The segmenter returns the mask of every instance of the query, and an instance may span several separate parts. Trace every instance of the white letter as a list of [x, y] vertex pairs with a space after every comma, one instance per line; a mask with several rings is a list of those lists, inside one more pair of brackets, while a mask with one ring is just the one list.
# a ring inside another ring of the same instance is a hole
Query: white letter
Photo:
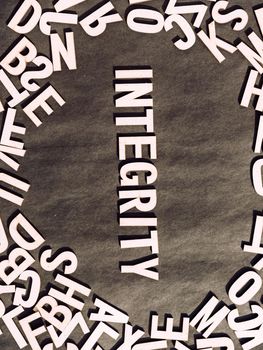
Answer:
[[[135, 208], [140, 211], [145, 212], [146, 212], [150, 211], [154, 209], [157, 203], [157, 199], [156, 190], [154, 189], [147, 189], [143, 190], [120, 190], [119, 193], [119, 199], [132, 199], [125, 203], [120, 205], [119, 211], [121, 214], [133, 208]], [[148, 202], [145, 202], [146, 198]], [[144, 201], [142, 201], [143, 198]]]
[[[241, 331], [253, 329], [257, 328], [263, 324], [263, 309], [258, 305], [251, 305], [250, 307], [253, 314], [256, 314], [257, 316], [252, 318], [251, 315], [246, 315], [246, 317], [244, 321], [237, 321], [236, 319], [240, 317], [238, 310], [239, 309], [233, 309], [228, 315], [228, 324], [231, 329], [235, 331]], [[250, 318], [247, 317], [250, 316]]]
[[55, 10], [58, 12], [60, 12], [66, 10], [71, 7], [76, 5], [85, 1], [86, 0], [59, 0], [54, 6]]
[[259, 119], [259, 123], [257, 133], [256, 141], [254, 149], [254, 153], [261, 153], [262, 148], [263, 134], [263, 115], [261, 115]]
[[19, 329], [16, 325], [13, 319], [18, 316], [22, 313], [24, 312], [24, 310], [22, 306], [20, 306], [16, 308], [5, 314], [2, 318], [3, 321], [8, 329], [10, 333], [13, 337], [20, 349], [25, 348], [23, 347], [27, 346], [27, 343], [24, 338]]
[[190, 48], [195, 44], [196, 38], [195, 34], [189, 23], [187, 22], [185, 18], [181, 16], [176, 14], [173, 14], [166, 18], [164, 25], [164, 28], [166, 32], [171, 30], [172, 28], [173, 30], [173, 22], [175, 22], [180, 27], [184, 34], [187, 40], [183, 40], [177, 37], [174, 41], [173, 39], [174, 44], [178, 49], [182, 50], [186, 50]]
[[242, 339], [243, 338], [247, 340], [247, 339], [251, 339], [242, 344], [242, 348], [245, 350], [249, 350], [254, 348], [263, 343], [263, 338], [262, 334], [263, 330], [263, 323], [260, 328], [251, 330], [239, 331], [235, 332], [238, 339]]
[[57, 268], [58, 268], [60, 264], [64, 263], [64, 271], [62, 271], [66, 274], [71, 274], [75, 272], [77, 268], [78, 262], [77, 257], [73, 252], [69, 251], [64, 251], [62, 252], [55, 258], [50, 262], [46, 261], [51, 258], [52, 254], [52, 250], [51, 249], [47, 249], [41, 254], [40, 261], [41, 267], [46, 271], [53, 271]]
[[20, 305], [24, 307], [25, 308], [30, 308], [34, 306], [37, 301], [39, 295], [41, 284], [40, 275], [39, 277], [38, 273], [32, 270], [26, 270], [19, 276], [19, 280], [25, 281], [29, 279], [30, 278], [33, 284], [29, 284], [30, 288], [30, 294], [27, 299], [28, 300], [24, 300], [23, 298], [27, 293], [27, 289], [17, 287], [15, 293], [13, 303], [15, 305]]
[[150, 237], [148, 238], [139, 237], [139, 235], [137, 239], [130, 239], [124, 238], [126, 239], [121, 239], [120, 242], [121, 249], [130, 248], [147, 247], [151, 247], [151, 250], [152, 254], [157, 254], [159, 253], [158, 240], [158, 234], [157, 230], [150, 230]]
[[129, 0], [129, 2], [131, 5], [133, 4], [142, 3], [140, 2], [152, 1], [150, 0]]
[[123, 263], [121, 265], [121, 273], [133, 273], [149, 278], [156, 280], [159, 280], [159, 275], [158, 271], [154, 271], [153, 268], [159, 264], [159, 259], [154, 257], [140, 263], [136, 263], [136, 259], [135, 261], [130, 261], [127, 265]]
[[42, 123], [35, 113], [34, 113], [37, 108], [40, 107], [48, 114], [46, 115], [50, 115], [53, 113], [53, 109], [50, 106], [46, 101], [48, 98], [53, 97], [60, 106], [64, 105], [65, 101], [63, 99], [54, 88], [50, 85], [46, 88], [46, 89], [31, 102], [23, 109], [24, 111], [27, 115], [37, 127], [41, 125]]
[[[40, 234], [32, 225], [23, 215], [24, 214], [19, 213], [11, 222], [9, 226], [9, 231], [12, 238], [20, 247], [24, 249], [29, 251], [34, 250], [41, 246], [44, 242], [45, 240]], [[26, 240], [18, 230], [19, 225], [28, 233], [29, 237], [30, 237], [30, 241]], [[33, 240], [32, 242], [31, 240], [32, 238]]]
[[84, 303], [80, 301], [75, 298], [73, 298], [74, 293], [77, 292], [85, 296], [89, 296], [90, 292], [90, 289], [58, 273], [56, 276], [55, 281], [63, 285], [64, 286], [68, 287], [67, 293], [63, 293], [53, 288], [51, 288], [48, 294], [61, 301], [79, 310], [82, 310], [84, 306]]
[[[10, 74], [16, 76], [17, 76], [23, 73], [26, 68], [27, 63], [32, 62], [37, 55], [37, 50], [33, 43], [25, 37], [23, 37], [16, 45], [5, 57], [1, 62], [2, 67]], [[14, 67], [10, 64], [14, 61], [18, 61], [17, 65]], [[28, 52], [26, 55], [21, 54], [26, 48]]]
[[98, 339], [103, 335], [101, 334], [105, 333], [115, 340], [118, 338], [119, 334], [118, 332], [117, 332], [112, 328], [106, 324], [102, 322], [100, 322], [93, 331], [83, 346], [82, 346], [81, 350], [91, 350], [98, 341]]
[[115, 92], [129, 92], [129, 93], [121, 97], [117, 97], [115, 101], [115, 106], [118, 107], [151, 107], [153, 106], [153, 102], [152, 98], [137, 98], [143, 96], [153, 91], [153, 84], [151, 83], [135, 83], [127, 84], [119, 83], [121, 84], [116, 83], [115, 86]]
[[[133, 163], [128, 163], [123, 165], [120, 170], [121, 184], [121, 186], [138, 186], [139, 184], [139, 176], [133, 174], [134, 172], [143, 171], [145, 172], [145, 180], [148, 185], [153, 183], [156, 181], [158, 173], [156, 168], [152, 163], [144, 162], [131, 162]], [[126, 174], [130, 173], [128, 176]]]
[[94, 304], [98, 309], [99, 307], [98, 312], [91, 312], [89, 316], [89, 319], [93, 321], [99, 321], [108, 322], [119, 323], [124, 324], [128, 322], [129, 318], [129, 316], [123, 312], [122, 312], [115, 307], [112, 306], [98, 298], [96, 298]]
[[[5, 306], [2, 300], [0, 298], [0, 320], [5, 313], [5, 309], [6, 311]], [[4, 334], [3, 333], [0, 328], [0, 335]]]
[[263, 111], [263, 91], [262, 87], [260, 88], [256, 88], [255, 86], [258, 75], [258, 72], [254, 70], [251, 70], [250, 73], [246, 86], [242, 99], [241, 104], [241, 106], [246, 107], [248, 107], [251, 99], [252, 95], [256, 95], [259, 96], [258, 99], [256, 107], [257, 112], [258, 111]]
[[[262, 285], [262, 281], [260, 276], [259, 276], [257, 272], [253, 271], [246, 271], [234, 282], [233, 283], [230, 288], [228, 294], [230, 299], [234, 304], [239, 305], [243, 305], [245, 304], [251, 300], [257, 292], [258, 292]], [[244, 287], [249, 284], [249, 288], [244, 291], [241, 296], [240, 293]]]
[[5, 231], [1, 218], [0, 219], [0, 253], [1, 255], [4, 251], [5, 252], [8, 247], [8, 241], [7, 236], [5, 232]]
[[215, 57], [219, 62], [219, 63], [224, 62], [225, 58], [221, 52], [219, 51], [218, 47], [223, 49], [228, 52], [233, 53], [238, 49], [236, 47], [217, 37], [216, 38], [216, 33], [215, 22], [211, 22], [208, 26], [208, 30], [209, 36], [202, 30], [199, 31], [197, 35], [199, 36], [199, 37]]
[[50, 77], [53, 72], [53, 65], [51, 61], [47, 58], [43, 56], [37, 56], [32, 62], [38, 67], [44, 65], [44, 68], [40, 70], [32, 71], [27, 71], [23, 73], [20, 80], [23, 87], [29, 91], [36, 91], [41, 87], [32, 79], [44, 79]]
[[32, 349], [37, 350], [42, 350], [36, 338], [38, 336], [46, 332], [46, 328], [43, 325], [37, 328], [32, 329], [29, 324], [36, 320], [41, 318], [41, 317], [40, 313], [36, 312], [36, 313], [30, 315], [26, 317], [19, 321], [20, 324], [25, 334]]
[[174, 347], [176, 350], [191, 350], [189, 347], [178, 341], [176, 341]]
[[58, 336], [53, 326], [48, 326], [47, 328], [52, 340], [56, 347], [57, 348], [61, 347], [66, 341], [70, 335], [74, 330], [79, 323], [79, 325], [83, 333], [84, 334], [85, 334], [89, 333], [89, 329], [86, 323], [84, 318], [81, 313], [82, 312], [77, 312], [65, 328], [62, 333]]
[[27, 151], [19, 149], [6, 146], [0, 144], [0, 160], [1, 160], [13, 169], [17, 171], [19, 168], [20, 164], [15, 160], [14, 160], [6, 154], [18, 155], [16, 156], [24, 157], [24, 156], [26, 152]]
[[180, 15], [185, 14], [195, 14], [193, 24], [197, 29], [201, 26], [202, 22], [207, 10], [207, 6], [203, 4], [191, 5], [185, 5], [179, 6], [181, 5], [176, 4], [177, 0], [170, 0], [165, 10], [165, 13], [170, 15], [172, 14], [176, 14]]
[[74, 41], [74, 33], [72, 32], [65, 32], [66, 48], [63, 43], [59, 35], [60, 34], [55, 33], [50, 35], [50, 42], [51, 46], [52, 58], [54, 69], [54, 71], [60, 71], [62, 70], [61, 65], [61, 57], [62, 57], [66, 64], [70, 71], [71, 70], [77, 69], [76, 62], [75, 44]]
[[[160, 32], [163, 28], [164, 24], [164, 18], [162, 14], [155, 10], [151, 9], [145, 9], [137, 8], [139, 9], [134, 9], [130, 11], [127, 17], [127, 23], [128, 27], [134, 31], [142, 33], [151, 33], [151, 34]], [[135, 20], [136, 18], [143, 19], [151, 20], [152, 22], [145, 23], [137, 22]]]
[[233, 350], [235, 349], [233, 341], [229, 338], [227, 337], [216, 337], [218, 338], [199, 339], [196, 340], [197, 348], [198, 349], [212, 350], [214, 348], [221, 348], [219, 349], [225, 348], [225, 350]]
[[[35, 0], [24, 0], [22, 4], [16, 13], [12, 18], [8, 24], [8, 27], [20, 34], [25, 34], [33, 30], [34, 28], [37, 24], [41, 15], [42, 11], [40, 4]], [[31, 16], [27, 21], [27, 23], [23, 25], [19, 25], [24, 17], [28, 12], [31, 9], [33, 9], [33, 12]]]
[[212, 16], [215, 21], [216, 22], [222, 24], [229, 23], [229, 22], [234, 20], [234, 24], [233, 28], [235, 31], [239, 31], [243, 30], [246, 26], [248, 22], [248, 16], [246, 12], [242, 9], [240, 8], [224, 14], [223, 15], [222, 10], [226, 10], [227, 7], [229, 3], [228, 1], [217, 1], [214, 5], [212, 11]]
[[153, 78], [153, 71], [151, 68], [143, 69], [139, 69], [135, 68], [137, 69], [116, 69], [115, 72], [115, 78], [118, 79], [149, 79]]
[[258, 195], [263, 196], [263, 189], [262, 178], [261, 169], [263, 165], [263, 159], [261, 158], [262, 159], [257, 159], [253, 165], [252, 174], [253, 184], [254, 188]]
[[133, 346], [132, 349], [133, 350], [153, 350], [162, 349], [166, 349], [168, 348], [168, 344], [166, 340], [157, 340], [159, 341], [154, 341], [139, 343]]
[[150, 132], [154, 132], [153, 114], [153, 110], [148, 108], [146, 108], [145, 115], [139, 116], [133, 116], [129, 117], [127, 116], [123, 116], [119, 113], [117, 117], [116, 115], [115, 122], [116, 126], [136, 126], [141, 125], [146, 127], [146, 131], [150, 133]]
[[[109, 1], [108, 2], [96, 10], [79, 22], [82, 27], [87, 34], [91, 36], [97, 36], [103, 33], [106, 29], [107, 24], [110, 23], [118, 22], [122, 21], [122, 20], [121, 16], [117, 13], [116, 13], [109, 15], [105, 15], [108, 13], [114, 9], [114, 8], [113, 4]], [[93, 25], [96, 24], [96, 26]]]
[[208, 301], [202, 308], [195, 316], [191, 321], [190, 324], [191, 326], [196, 328], [198, 332], [201, 332], [203, 336], [207, 338], [223, 320], [227, 315], [230, 311], [230, 309], [225, 306], [223, 306], [215, 313], [211, 316], [214, 310], [217, 306], [219, 302], [219, 300], [214, 296], [212, 296]]
[[240, 42], [237, 46], [238, 49], [247, 59], [258, 71], [261, 75], [263, 72], [263, 66], [262, 68], [263, 62], [263, 57], [262, 53], [263, 47], [263, 41], [256, 35], [257, 34], [253, 32], [247, 36], [255, 48], [257, 52], [253, 51], [248, 45], [243, 42]]
[[163, 331], [158, 329], [158, 320], [159, 316], [157, 315], [152, 315], [151, 322], [151, 338], [161, 339], [174, 340], [179, 340], [184, 341], [188, 340], [189, 330], [189, 318], [187, 317], [183, 317], [182, 320], [182, 330], [181, 332], [177, 332], [173, 330], [173, 317], [167, 317], [165, 324], [165, 330]]
[[[25, 182], [21, 180], [19, 180], [10, 175], [5, 174], [4, 172], [0, 172], [0, 181], [22, 190], [26, 192], [29, 190], [30, 185]], [[24, 200], [22, 196], [14, 194], [4, 189], [0, 188], [0, 197], [9, 201], [17, 205], [21, 206]]]
[[[14, 248], [10, 253], [8, 259], [4, 260], [0, 262], [0, 278], [8, 285], [10, 284], [24, 272], [27, 268], [33, 264], [35, 260], [34, 259], [27, 251], [21, 248]], [[7, 274], [5, 271], [11, 268], [12, 271]], [[24, 261], [19, 260], [17, 263], [17, 259], [22, 257]]]
[[45, 12], [41, 17], [39, 25], [40, 29], [42, 33], [49, 36], [51, 32], [51, 25], [48, 23], [50, 22], [72, 24], [77, 24], [78, 22], [78, 15], [76, 14], [63, 13], [49, 12]]
[[119, 218], [120, 224], [119, 222], [120, 226], [141, 226], [156, 227], [157, 225], [157, 218], [155, 217], [121, 217]]
[[262, 22], [263, 14], [263, 8], [261, 8], [263, 7], [259, 8], [255, 10], [254, 10], [257, 21], [262, 35], [263, 35], [263, 20]]
[[11, 140], [12, 133], [21, 134], [19, 135], [24, 135], [26, 131], [25, 127], [14, 125], [15, 118], [16, 114], [16, 110], [14, 109], [8, 108], [7, 111], [2, 133], [1, 140], [0, 142], [4, 145], [11, 147], [17, 148], [22, 150], [24, 147], [24, 143], [19, 141]]
[[[25, 90], [19, 92], [15, 86], [4, 71], [3, 69], [0, 69], [0, 80], [4, 86], [7, 91], [8, 91], [12, 98], [13, 99], [9, 101], [8, 104], [10, 107], [14, 107], [18, 104], [22, 102], [24, 100], [29, 96], [29, 92]], [[1, 106], [3, 105], [0, 102]]]
[[[39, 311], [43, 319], [44, 319], [59, 330], [63, 331], [67, 325], [68, 325], [72, 318], [72, 314], [71, 310], [67, 307], [63, 305], [58, 305], [57, 301], [53, 298], [50, 296], [44, 296], [39, 300], [34, 309], [34, 311]], [[45, 305], [49, 305], [51, 307], [49, 311], [47, 311], [44, 307]], [[63, 315], [63, 320], [61, 320], [61, 317], [59, 318], [55, 316], [59, 314]]]
[[256, 217], [255, 224], [252, 236], [252, 242], [249, 243], [251, 244], [244, 244], [243, 249], [246, 252], [254, 253], [263, 255], [263, 247], [261, 247], [261, 240], [263, 229], [263, 216], [261, 215], [257, 215]]
[[124, 339], [123, 343], [115, 350], [131, 350], [132, 347], [137, 341], [139, 339], [144, 335], [144, 331], [140, 329], [137, 329], [133, 334], [133, 328], [131, 325], [127, 324], [125, 324], [124, 333]]
[[142, 145], [149, 145], [150, 151], [150, 157], [151, 159], [155, 159], [157, 158], [156, 145], [156, 136], [151, 136], [147, 135], [145, 136], [126, 136], [128, 137], [123, 136], [119, 136], [118, 140], [119, 142], [119, 159], [121, 160], [125, 160], [126, 158], [126, 145], [130, 145], [134, 146], [135, 150], [135, 158], [142, 158]]

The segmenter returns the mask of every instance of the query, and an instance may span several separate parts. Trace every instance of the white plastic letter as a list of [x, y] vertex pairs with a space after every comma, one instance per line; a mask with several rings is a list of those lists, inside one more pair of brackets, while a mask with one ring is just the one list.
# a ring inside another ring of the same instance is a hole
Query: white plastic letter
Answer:
[[[25, 37], [22, 37], [22, 38], [16, 45], [4, 58], [0, 63], [3, 68], [10, 74], [16, 76], [20, 75], [21, 74], [25, 71], [27, 64], [27, 63], [32, 62], [37, 55], [37, 50], [35, 46], [30, 40]], [[14, 60], [18, 61], [18, 63], [14, 68], [11, 64]], [[28, 51], [26, 55], [21, 54], [26, 48]]]
[[98, 298], [96, 298], [94, 304], [98, 308], [98, 312], [92, 312], [89, 317], [90, 320], [95, 321], [109, 322], [118, 323], [124, 324], [128, 322], [129, 318], [129, 316], [121, 311]]
[[[110, 23], [118, 22], [122, 21], [122, 20], [121, 16], [117, 13], [116, 13], [108, 15], [106, 14], [115, 9], [111, 1], [109, 1], [79, 22], [82, 27], [87, 34], [94, 37], [99, 35], [103, 33], [106, 29], [107, 24]], [[93, 25], [96, 24], [95, 26]]]
[[60, 34], [55, 33], [50, 35], [51, 50], [52, 54], [52, 58], [54, 69], [54, 71], [60, 71], [62, 70], [61, 65], [61, 57], [62, 57], [66, 64], [69, 69], [69, 70], [73, 70], [77, 68], [76, 61], [75, 45], [74, 40], [74, 33], [72, 32], [65, 32], [66, 47], [63, 43], [59, 35]]
[[43, 325], [37, 328], [33, 329], [31, 328], [30, 323], [36, 320], [41, 318], [41, 317], [40, 313], [36, 312], [36, 313], [30, 315], [26, 317], [19, 321], [20, 325], [23, 330], [32, 349], [37, 350], [42, 350], [42, 349], [37, 340], [36, 337], [46, 332], [46, 328]]
[[[9, 226], [9, 228], [10, 234], [14, 241], [22, 248], [29, 251], [34, 250], [41, 246], [44, 242], [45, 241], [43, 237], [41, 235], [25, 217], [23, 214], [19, 213], [11, 222]], [[29, 241], [25, 239], [18, 229], [20, 225], [27, 233], [32, 241]]]
[[251, 99], [252, 95], [257, 95], [258, 99], [257, 104], [255, 110], [263, 112], [263, 87], [259, 88], [255, 87], [258, 75], [258, 72], [254, 70], [251, 70], [246, 86], [241, 102], [241, 106], [246, 107], [248, 107]]
[[[33, 264], [35, 260], [34, 259], [27, 251], [21, 248], [14, 248], [9, 255], [8, 259], [0, 262], [0, 278], [8, 285], [10, 284], [22, 274], [27, 268]], [[5, 271], [10, 268], [13, 270], [7, 274]], [[23, 261], [18, 263], [17, 260], [19, 258], [23, 258]]]
[[85, 296], [89, 296], [90, 292], [90, 289], [58, 273], [56, 276], [55, 281], [69, 288], [66, 293], [63, 293], [53, 288], [51, 288], [48, 294], [53, 297], [64, 302], [73, 307], [79, 310], [82, 310], [84, 306], [84, 303], [80, 301], [73, 297], [75, 292], [77, 292]]
[[159, 330], [158, 327], [158, 322], [159, 316], [157, 315], [153, 315], [151, 321], [151, 338], [155, 339], [159, 339], [176, 340], [184, 341], [188, 340], [189, 330], [189, 318], [187, 317], [183, 317], [182, 327], [182, 331], [174, 331], [173, 328], [173, 324], [174, 320], [173, 317], [168, 317], [166, 320], [165, 330]]
[[90, 335], [89, 337], [82, 347], [81, 350], [89, 350], [93, 349], [93, 347], [98, 341], [101, 336], [105, 333], [115, 340], [118, 338], [119, 334], [118, 332], [117, 332], [112, 328], [106, 324], [102, 322], [100, 322], [93, 331]]
[[47, 58], [44, 56], [37, 56], [32, 62], [38, 67], [42, 66], [43, 64], [43, 69], [35, 71], [34, 70], [26, 71], [23, 73], [20, 80], [23, 87], [29, 91], [37, 91], [40, 87], [37, 83], [32, 80], [35, 79], [43, 79], [47, 78], [51, 76], [53, 72], [53, 65], [51, 61]]
[[[159, 12], [155, 10], [151, 9], [147, 9], [135, 8], [130, 11], [127, 17], [127, 24], [129, 28], [136, 32], [144, 33], [148, 33], [151, 34], [160, 32], [163, 28], [164, 24], [164, 19], [163, 15]], [[142, 23], [135, 20], [137, 18], [150, 20], [153, 22], [151, 23]]]
[[225, 1], [221, 0], [222, 1], [217, 1], [213, 7], [212, 12], [212, 16], [215, 21], [216, 22], [222, 24], [228, 23], [234, 20], [235, 20], [236, 23], [234, 24], [233, 28], [235, 31], [239, 31], [243, 30], [246, 26], [248, 22], [248, 14], [242, 9], [237, 9], [230, 12], [224, 14], [219, 12], [222, 12], [222, 10], [226, 10], [229, 3], [229, 1]]
[[127, 145], [134, 146], [135, 150], [135, 158], [141, 158], [143, 157], [142, 148], [143, 145], [149, 145], [150, 151], [150, 158], [152, 159], [156, 159], [157, 157], [156, 144], [156, 136], [121, 136], [118, 138], [119, 144], [119, 159], [121, 160], [125, 160], [126, 158], [126, 147]]
[[49, 36], [51, 32], [51, 26], [49, 22], [61, 23], [66, 24], [77, 24], [78, 22], [78, 16], [77, 14], [63, 13], [49, 12], [45, 12], [41, 17], [39, 24], [40, 29], [42, 33]]
[[217, 306], [219, 302], [219, 300], [214, 296], [212, 296], [208, 301], [202, 308], [195, 316], [193, 319], [191, 319], [190, 325], [198, 330], [198, 332], [201, 332], [203, 336], [207, 338], [223, 320], [227, 315], [230, 311], [230, 309], [225, 306], [223, 306], [215, 313], [211, 316], [213, 312], [213, 311]]
[[26, 281], [26, 280], [31, 279], [32, 282], [31, 287], [30, 294], [27, 299], [26, 301], [22, 296], [26, 295], [27, 291], [26, 289], [17, 287], [15, 292], [13, 304], [16, 305], [20, 305], [24, 307], [25, 308], [30, 308], [34, 306], [37, 301], [39, 295], [41, 284], [40, 275], [39, 277], [38, 273], [32, 270], [26, 270], [19, 276], [19, 280]]
[[48, 98], [53, 97], [60, 106], [64, 105], [65, 101], [63, 99], [59, 94], [53, 87], [53, 86], [49, 85], [46, 89], [31, 102], [23, 109], [26, 114], [37, 127], [41, 125], [42, 123], [41, 121], [34, 112], [37, 108], [41, 107], [47, 114], [47, 115], [51, 115], [53, 113], [53, 109], [50, 106], [46, 101]]
[[[34, 28], [37, 24], [40, 18], [42, 11], [40, 4], [35, 0], [24, 0], [22, 4], [16, 13], [12, 18], [8, 24], [8, 27], [20, 34], [24, 34], [28, 33], [34, 29]], [[21, 25], [18, 24], [22, 22], [22, 21], [24, 17], [28, 12], [31, 9], [33, 9], [33, 12], [30, 18], [25, 24]]]
[[60, 264], [64, 263], [65, 264], [64, 271], [65, 274], [71, 274], [75, 272], [77, 268], [78, 262], [77, 257], [73, 252], [69, 251], [65, 251], [61, 252], [58, 256], [51, 261], [49, 262], [46, 260], [51, 259], [52, 254], [52, 250], [51, 249], [47, 249], [41, 254], [40, 261], [41, 267], [46, 271], [53, 271], [57, 268], [58, 268]]
[[[243, 305], [250, 301], [254, 296], [260, 289], [262, 285], [262, 281], [261, 278], [257, 272], [253, 271], [246, 271], [232, 284], [229, 290], [228, 294], [230, 299], [234, 304], [239, 305]], [[249, 288], [244, 292], [240, 295], [240, 291], [249, 283]]]
[[[156, 266], [158, 266], [159, 262], [158, 258], [153, 257], [143, 262], [137, 263], [139, 262], [133, 261], [135, 262], [129, 262], [129, 264], [121, 264], [121, 273], [134, 273], [151, 279], [158, 280], [159, 280], [159, 275], [158, 271], [151, 270]], [[130, 264], [133, 263], [135, 264]]]
[[224, 62], [225, 58], [218, 48], [218, 47], [228, 52], [233, 53], [238, 49], [234, 46], [221, 39], [216, 36], [216, 30], [215, 23], [213, 20], [208, 26], [208, 35], [202, 30], [199, 31], [197, 35], [207, 47], [214, 56], [219, 62], [219, 63]]

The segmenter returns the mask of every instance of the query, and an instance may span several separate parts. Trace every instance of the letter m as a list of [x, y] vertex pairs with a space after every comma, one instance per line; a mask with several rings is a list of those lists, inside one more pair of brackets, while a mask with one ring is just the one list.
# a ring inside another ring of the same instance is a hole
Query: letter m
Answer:
[[191, 318], [190, 325], [196, 328], [198, 332], [202, 333], [203, 336], [207, 338], [222, 321], [227, 315], [230, 311], [230, 309], [224, 305], [222, 306], [223, 303], [218, 300], [213, 294], [206, 303], [207, 296], [205, 299], [197, 308], [193, 313], [195, 315]]

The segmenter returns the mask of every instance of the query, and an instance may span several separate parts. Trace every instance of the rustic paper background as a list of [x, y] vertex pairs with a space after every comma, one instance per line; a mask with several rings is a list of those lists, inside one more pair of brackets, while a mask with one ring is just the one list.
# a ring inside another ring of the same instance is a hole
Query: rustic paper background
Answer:
[[[124, 22], [109, 25], [105, 33], [95, 39], [87, 36], [80, 26], [69, 26], [74, 30], [77, 56], [77, 71], [69, 71], [63, 64], [63, 71], [55, 73], [49, 80], [67, 102], [61, 109], [54, 103], [54, 113], [50, 117], [40, 113], [43, 124], [37, 129], [18, 107], [17, 120], [28, 128], [24, 139], [27, 151], [17, 175], [30, 181], [31, 187], [27, 194], [21, 210], [46, 238], [46, 244], [55, 250], [61, 247], [71, 247], [79, 258], [79, 267], [74, 276], [80, 280], [89, 284], [94, 292], [113, 304], [128, 312], [131, 322], [147, 329], [150, 310], [162, 314], [172, 313], [178, 325], [181, 312], [190, 314], [210, 290], [229, 305], [225, 286], [235, 272], [249, 263], [253, 256], [241, 251], [241, 240], [249, 240], [254, 209], [262, 210], [262, 199], [254, 192], [250, 178], [250, 164], [254, 156], [251, 148], [254, 132], [255, 114], [252, 107], [248, 109], [239, 107], [238, 98], [249, 64], [240, 53], [225, 54], [226, 60], [220, 65], [198, 38], [193, 48], [185, 52], [176, 49], [170, 39], [181, 33], [179, 29], [154, 35], [141, 34], [131, 31]], [[158, 218], [158, 226], [160, 250], [160, 281], [155, 281], [134, 275], [120, 274], [118, 261], [134, 259], [151, 253], [147, 249], [121, 250], [118, 243], [118, 234], [146, 234], [145, 230], [120, 230], [116, 218], [117, 210], [118, 162], [116, 148], [116, 135], [119, 131], [113, 123], [113, 114], [116, 110], [113, 103], [113, 66], [149, 65], [154, 69], [153, 90], [155, 131], [157, 136], [158, 159], [155, 163], [159, 174], [156, 186], [158, 193], [158, 204], [155, 212]], [[13, 0], [2, 0], [0, 12], [0, 37], [2, 54], [18, 36], [6, 26], [6, 21], [18, 2]], [[38, 46], [38, 52], [49, 56], [49, 38], [36, 29], [27, 36]], [[217, 31], [222, 38], [232, 42], [239, 37], [247, 41], [245, 33], [235, 32], [228, 25], [217, 25]], [[260, 1], [231, 1], [232, 4], [239, 4], [249, 12], [249, 26], [260, 34], [251, 8]], [[17, 346], [1, 321], [0, 326], [4, 333], [0, 338], [1, 350], [15, 350]], [[7, 218], [18, 208], [1, 199], [1, 217], [6, 226]], [[75, 7], [77, 13], [82, 14], [98, 2], [91, 0]], [[43, 287], [53, 280], [52, 274], [42, 271], [36, 263], [36, 270], [41, 271]], [[112, 1], [123, 17], [129, 1]], [[52, 1], [40, 1], [44, 9], [52, 8]], [[217, 329], [232, 335], [225, 323]], [[161, 9], [159, 1], [152, 1], [148, 4]], [[63, 26], [58, 25], [54, 27], [62, 35]], [[7, 97], [5, 90], [1, 87], [1, 97]], [[113, 346], [111, 340], [106, 348]], [[240, 311], [249, 311], [247, 306]], [[260, 293], [254, 300], [259, 301]], [[38, 258], [38, 251], [33, 255]]]

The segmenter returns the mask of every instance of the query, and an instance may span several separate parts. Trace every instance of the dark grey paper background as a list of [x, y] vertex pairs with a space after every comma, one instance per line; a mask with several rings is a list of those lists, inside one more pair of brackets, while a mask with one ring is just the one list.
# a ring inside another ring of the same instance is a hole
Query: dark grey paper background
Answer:
[[[254, 130], [255, 118], [253, 108], [246, 109], [239, 106], [238, 97], [249, 63], [237, 52], [231, 55], [226, 52], [226, 60], [220, 65], [198, 38], [193, 48], [185, 52], [178, 51], [171, 42], [172, 37], [181, 33], [178, 29], [153, 35], [142, 34], [131, 31], [124, 22], [108, 25], [106, 32], [99, 37], [91, 38], [78, 26], [71, 26], [75, 34], [78, 71], [68, 71], [64, 64], [62, 72], [55, 73], [49, 80], [67, 102], [61, 109], [53, 102], [55, 112], [49, 117], [41, 113], [43, 124], [37, 129], [18, 107], [17, 120], [28, 128], [24, 139], [27, 153], [17, 174], [32, 183], [21, 210], [46, 238], [46, 243], [55, 250], [64, 246], [72, 248], [78, 256], [79, 264], [75, 277], [89, 284], [94, 292], [129, 313], [131, 322], [147, 329], [150, 311], [157, 311], [162, 318], [163, 312], [171, 313], [178, 325], [181, 312], [191, 313], [210, 290], [229, 305], [225, 286], [232, 275], [243, 266], [248, 265], [253, 256], [242, 252], [240, 245], [242, 240], [249, 240], [253, 209], [262, 210], [262, 199], [254, 192], [250, 179], [250, 163], [254, 156], [251, 148]], [[118, 244], [118, 234], [146, 234], [145, 229], [119, 229], [116, 218], [117, 210], [118, 162], [116, 150], [116, 133], [121, 131], [114, 126], [113, 114], [116, 110], [113, 103], [113, 65], [150, 65], [153, 69], [153, 90], [155, 131], [157, 136], [158, 159], [155, 163], [159, 174], [156, 186], [158, 193], [157, 213], [160, 250], [160, 281], [155, 281], [134, 275], [121, 274], [118, 267], [119, 261], [133, 259], [150, 254], [147, 249], [121, 250]], [[18, 36], [4, 24], [18, 1], [1, 1], [0, 17], [1, 23], [1, 52], [5, 51]], [[27, 36], [35, 43], [39, 51], [49, 56], [49, 39], [36, 29]], [[231, 42], [239, 37], [245, 39], [245, 33], [233, 32], [230, 25], [217, 25], [217, 32], [225, 39]], [[249, 25], [259, 34], [251, 7], [260, 1], [232, 1], [233, 4], [240, 4], [249, 12]], [[1, 328], [5, 334], [0, 337], [1, 349], [9, 350], [18, 348], [1, 321]], [[17, 208], [1, 199], [1, 217], [6, 226], [7, 219]], [[75, 7], [76, 12], [81, 14], [95, 5], [96, 1], [88, 1]], [[123, 17], [129, 1], [112, 1]], [[52, 273], [40, 272], [43, 280], [42, 288], [53, 280]], [[41, 1], [43, 8], [52, 8], [52, 1]], [[232, 334], [223, 323], [217, 330]], [[160, 8], [160, 3], [154, 1], [148, 4]], [[62, 33], [63, 26], [56, 26], [57, 32]], [[6, 92], [1, 88], [1, 97], [7, 97]], [[110, 340], [106, 349], [114, 344]], [[249, 308], [245, 307], [241, 311], [247, 312]], [[36, 270], [41, 271], [36, 262]], [[260, 293], [255, 300], [259, 301]]]

